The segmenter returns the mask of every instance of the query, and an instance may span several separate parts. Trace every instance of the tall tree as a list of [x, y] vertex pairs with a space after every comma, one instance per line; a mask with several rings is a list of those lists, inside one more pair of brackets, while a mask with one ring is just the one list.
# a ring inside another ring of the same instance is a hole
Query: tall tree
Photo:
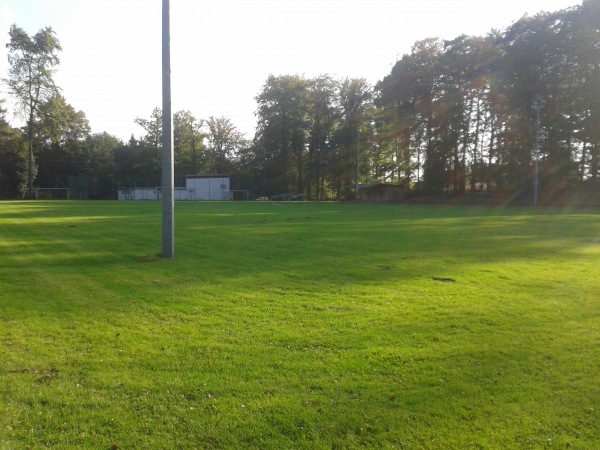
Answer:
[[162, 150], [162, 112], [161, 108], [155, 107], [152, 112], [150, 118], [147, 119], [138, 117], [133, 121], [142, 128], [145, 133], [142, 137], [142, 141], [154, 149], [158, 155]]
[[40, 104], [38, 116], [34, 126], [35, 133], [34, 142], [38, 150], [38, 180], [43, 187], [68, 187], [68, 178], [85, 174], [88, 160], [86, 141], [90, 134], [90, 127], [86, 117], [82, 111], [78, 111], [66, 101], [62, 95], [56, 94]]
[[372, 100], [372, 88], [364, 78], [346, 78], [340, 82], [337, 100], [340, 115], [335, 138], [336, 143], [334, 171], [334, 188], [339, 198], [344, 188], [356, 181], [357, 167], [360, 157], [359, 152], [361, 147], [364, 147], [365, 139], [362, 139], [364, 145], [360, 145], [360, 136], [368, 120], [365, 115]]
[[[176, 182], [180, 182], [185, 175], [196, 174], [200, 171], [207, 170], [206, 152], [204, 142], [206, 135], [201, 129], [202, 121], [196, 119], [191, 112], [182, 110], [174, 113], [173, 118], [174, 149], [175, 167]], [[138, 156], [132, 155], [134, 159], [138, 158], [137, 168], [144, 173], [143, 179], [149, 178], [154, 179], [159, 172], [162, 161], [161, 155], [162, 149], [162, 112], [161, 108], [155, 108], [148, 119], [137, 117], [134, 122], [145, 131], [140, 140], [127, 147]]]
[[189, 175], [201, 173], [207, 170], [206, 151], [204, 143], [205, 135], [201, 128], [203, 121], [195, 118], [190, 111], [182, 111], [175, 112], [173, 117], [174, 141], [175, 175], [180, 178]]
[[304, 193], [304, 181], [305, 157], [309, 124], [309, 109], [308, 80], [296, 75], [292, 76], [288, 75], [277, 77], [271, 75], [267, 80], [262, 91], [256, 98], [258, 105], [257, 114], [258, 118], [257, 141], [262, 174], [265, 184], [270, 195], [291, 192]]
[[134, 122], [141, 127], [145, 133], [135, 145], [129, 147], [134, 154], [134, 159], [135, 163], [133, 169], [136, 178], [144, 185], [154, 185], [159, 186], [161, 182], [162, 150], [162, 108], [155, 107], [148, 119], [137, 117]]
[[306, 180], [307, 197], [310, 199], [314, 198], [321, 199], [325, 196], [325, 183], [327, 176], [327, 164], [330, 157], [331, 144], [336, 124], [339, 117], [339, 111], [336, 101], [339, 84], [329, 76], [323, 75], [312, 79], [309, 84], [309, 95], [310, 101], [309, 122], [308, 170]]
[[378, 105], [394, 109], [390, 116], [397, 120], [397, 127], [393, 136], [399, 139], [399, 144], [404, 148], [409, 148], [415, 161], [416, 176], [414, 181], [418, 190], [424, 189], [427, 193], [439, 193], [443, 190], [446, 178], [446, 157], [447, 143], [442, 138], [444, 124], [442, 115], [438, 114], [443, 106], [442, 95], [444, 94], [441, 58], [444, 43], [437, 39], [427, 39], [415, 43], [410, 55], [405, 55], [396, 63], [391, 72], [378, 86], [379, 94]]
[[87, 178], [87, 184], [88, 194], [90, 199], [110, 199], [114, 198], [114, 188], [119, 186], [114, 186], [115, 177], [117, 169], [114, 158], [115, 153], [117, 149], [123, 146], [122, 140], [105, 132], [100, 133], [94, 133], [87, 137], [85, 142], [86, 162], [85, 169], [83, 173]]
[[24, 196], [27, 190], [27, 158], [24, 139], [21, 131], [14, 128], [9, 125], [5, 118], [6, 110], [2, 108], [3, 100], [0, 100], [0, 199], [6, 199], [15, 198], [19, 195]]
[[56, 94], [58, 90], [53, 78], [55, 68], [59, 63], [58, 53], [62, 50], [59, 41], [51, 27], [42, 28], [38, 33], [31, 37], [22, 29], [13, 24], [9, 32], [10, 40], [8, 44], [9, 77], [7, 82], [20, 107], [22, 115], [26, 121], [27, 134], [29, 146], [28, 167], [28, 189], [30, 198], [33, 197], [33, 184], [35, 176], [34, 128], [40, 104]]
[[211, 116], [206, 122], [207, 129], [208, 147], [207, 151], [208, 155], [208, 167], [211, 172], [222, 174], [231, 172], [233, 158], [240, 148], [245, 145], [245, 141], [241, 132], [240, 133], [230, 119], [224, 116], [216, 117]]
[[410, 177], [431, 194], [446, 192], [462, 193], [466, 189], [496, 188], [515, 199], [529, 199], [534, 179], [533, 151], [536, 137], [536, 117], [532, 106], [536, 100], [545, 99], [545, 107], [541, 110], [540, 147], [540, 178], [542, 191], [549, 201], [580, 183], [594, 185], [593, 179], [600, 179], [599, 113], [600, 109], [600, 0], [586, 0], [582, 5], [557, 12], [526, 16], [503, 31], [493, 31], [483, 38], [464, 36], [448, 41], [429, 39], [417, 43], [410, 54], [403, 57], [377, 86], [379, 114], [377, 144], [391, 149], [395, 143], [406, 152], [418, 171]]

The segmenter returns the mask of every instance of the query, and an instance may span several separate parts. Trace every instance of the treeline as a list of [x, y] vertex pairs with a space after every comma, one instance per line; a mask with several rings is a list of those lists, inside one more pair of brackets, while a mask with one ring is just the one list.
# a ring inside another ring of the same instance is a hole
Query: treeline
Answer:
[[[144, 129], [144, 134], [139, 138], [132, 137], [127, 143], [107, 133], [92, 133], [83, 112], [75, 110], [58, 94], [40, 105], [39, 115], [34, 124], [33, 146], [35, 153], [33, 160], [33, 170], [34, 188], [70, 188], [72, 197], [84, 199], [115, 199], [117, 187], [161, 186], [162, 143], [162, 118], [160, 109], [155, 109], [147, 119], [139, 118], [134, 120]], [[188, 111], [180, 111], [174, 114], [174, 151], [176, 180], [179, 185], [185, 185], [185, 175], [200, 173], [234, 173], [238, 150], [247, 146], [246, 142], [228, 118], [220, 117], [199, 121]], [[29, 146], [26, 133], [8, 126], [5, 116], [6, 110], [0, 110], [0, 199], [35, 197], [35, 189], [31, 194], [28, 173]]]
[[[536, 137], [539, 137], [539, 186], [542, 197], [549, 201], [571, 190], [597, 190], [599, 177], [600, 125], [600, 3], [596, 0], [568, 10], [523, 18], [503, 32], [494, 32], [485, 37], [461, 36], [451, 41], [428, 40], [416, 43], [411, 54], [403, 57], [377, 86], [377, 102], [381, 125], [377, 129], [380, 145], [396, 158], [402, 179], [407, 183], [417, 180], [423, 191], [435, 194], [443, 192], [463, 193], [467, 190], [485, 189], [499, 191], [519, 197], [530, 191], [535, 180]], [[541, 106], [539, 135], [534, 105]]]
[[[372, 89], [362, 80], [333, 81], [326, 76], [308, 80], [297, 76], [270, 77], [257, 99], [259, 123], [253, 149], [255, 162], [254, 171], [265, 184], [267, 192], [301, 192], [312, 198], [344, 196], [355, 182], [357, 162], [360, 182], [390, 182], [403, 184], [414, 192], [427, 195], [460, 194], [475, 191], [491, 191], [514, 200], [530, 199], [535, 181], [536, 136], [539, 140], [538, 171], [540, 197], [549, 202], [576, 191], [596, 192], [599, 188], [600, 128], [600, 1], [589, 1], [576, 8], [523, 18], [502, 32], [494, 31], [484, 37], [461, 36], [451, 41], [429, 39], [415, 43], [411, 52], [396, 63], [389, 74]], [[535, 105], [541, 106], [539, 127]]]
[[[311, 78], [293, 75], [269, 76], [256, 98], [257, 129], [253, 140], [246, 140], [227, 117], [198, 120], [187, 110], [174, 115], [175, 178], [198, 173], [231, 173], [233, 189], [246, 189], [260, 197], [286, 193], [304, 194], [309, 199], [352, 199], [357, 178], [362, 183], [386, 182], [405, 185], [412, 194], [434, 196], [485, 191], [516, 201], [531, 201], [536, 178], [541, 202], [555, 202], [577, 193], [593, 196], [600, 191], [600, 0], [590, 0], [570, 9], [523, 18], [506, 29], [482, 37], [462, 36], [450, 41], [427, 39], [419, 42], [393, 66], [392, 71], [373, 87], [363, 79], [335, 79], [327, 75]], [[143, 128], [144, 134], [125, 143], [105, 133], [91, 134], [84, 113], [73, 109], [46, 78], [38, 104], [34, 108], [23, 91], [20, 103], [29, 122], [23, 130], [12, 129], [0, 115], [0, 197], [7, 198], [31, 195], [30, 186], [66, 187], [70, 179], [89, 198], [116, 198], [116, 186], [160, 185], [162, 120], [160, 109], [134, 121]], [[16, 52], [18, 40], [56, 44], [52, 49], [31, 50], [56, 56], [59, 41], [30, 37], [13, 25], [11, 35], [9, 84], [18, 99], [17, 80], [30, 78], [15, 70], [15, 63], [26, 51]], [[52, 68], [59, 60], [45, 59], [48, 70], [42, 74], [51, 80]], [[51, 29], [40, 30], [53, 36]]]

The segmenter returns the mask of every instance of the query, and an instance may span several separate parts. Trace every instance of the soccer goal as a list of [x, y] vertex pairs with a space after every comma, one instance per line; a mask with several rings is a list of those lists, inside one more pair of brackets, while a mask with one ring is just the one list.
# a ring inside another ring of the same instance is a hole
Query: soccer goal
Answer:
[[70, 188], [36, 188], [36, 200], [70, 200]]
[[278, 195], [271, 197], [271, 203], [274, 205], [279, 205], [288, 204], [292, 202], [295, 202], [304, 201], [304, 194], [280, 194], [282, 195]]

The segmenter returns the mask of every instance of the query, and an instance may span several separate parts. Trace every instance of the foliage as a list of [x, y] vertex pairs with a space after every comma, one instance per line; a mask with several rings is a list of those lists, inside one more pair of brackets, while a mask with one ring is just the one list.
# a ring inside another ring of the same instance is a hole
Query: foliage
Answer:
[[268, 183], [267, 194], [271, 195], [292, 192], [298, 193], [303, 192], [304, 173], [304, 151], [307, 140], [307, 135], [309, 107], [309, 82], [301, 76], [269, 76], [261, 92], [256, 98], [258, 106], [257, 113], [258, 122], [257, 131], [257, 158], [263, 179]]
[[206, 122], [206, 126], [208, 130], [207, 135], [208, 145], [206, 154], [208, 158], [207, 165], [209, 173], [218, 174], [230, 174], [234, 168], [234, 159], [239, 151], [247, 145], [242, 133], [240, 133], [230, 119], [224, 116], [216, 117], [211, 116]]
[[417, 184], [426, 192], [436, 194], [447, 192], [462, 193], [467, 187], [471, 190], [504, 190], [519, 196], [524, 196], [533, 184], [533, 150], [536, 131], [533, 104], [538, 98], [547, 101], [542, 113], [541, 146], [541, 188], [545, 201], [551, 201], [564, 191], [593, 183], [598, 178], [597, 149], [599, 142], [593, 131], [598, 128], [598, 69], [600, 65], [600, 35], [597, 0], [570, 9], [523, 18], [502, 32], [494, 31], [484, 38], [461, 36], [451, 41], [427, 40], [417, 43], [410, 55], [405, 55], [377, 86], [377, 105], [387, 111], [381, 133], [391, 145], [399, 145], [408, 152], [417, 169]]
[[15, 198], [19, 196], [24, 196], [27, 191], [27, 153], [24, 138], [20, 131], [11, 127], [5, 120], [5, 111], [2, 107], [2, 103], [0, 100], [0, 199], [11, 198]]
[[[66, 182], [69, 176], [74, 176], [85, 170], [89, 166], [87, 140], [90, 134], [90, 127], [83, 111], [76, 111], [62, 96], [57, 94], [40, 104], [38, 118], [35, 124], [35, 141], [38, 152], [37, 160], [39, 167], [37, 181], [41, 187], [67, 187]], [[60, 186], [61, 180], [65, 185]]]
[[[540, 203], [555, 204], [572, 195], [600, 196], [600, 0], [589, 0], [569, 9], [524, 17], [502, 30], [493, 30], [485, 36], [461, 36], [445, 41], [433, 37], [416, 42], [410, 53], [403, 55], [373, 88], [363, 79], [335, 79], [328, 75], [307, 78], [299, 75], [269, 76], [256, 97], [257, 128], [253, 141], [246, 140], [227, 116], [196, 119], [189, 110], [174, 113], [174, 147], [176, 184], [189, 174], [225, 172], [232, 175], [232, 186], [264, 197], [286, 193], [304, 194], [306, 199], [353, 199], [356, 183], [392, 183], [405, 185], [411, 195], [444, 196], [486, 191], [515, 203], [532, 203], [535, 179], [539, 178]], [[63, 187], [74, 177], [89, 180], [88, 198], [114, 198], [116, 186], [160, 185], [162, 138], [162, 111], [156, 107], [147, 118], [137, 117], [134, 122], [142, 128], [143, 135], [104, 151], [105, 162], [98, 166], [91, 159], [96, 148], [83, 113], [74, 109], [58, 94], [52, 76], [60, 46], [51, 28], [44, 29], [32, 38], [13, 25], [9, 47], [12, 67], [9, 81], [29, 117], [27, 135], [32, 150], [35, 144], [40, 148], [29, 155], [29, 190], [39, 165], [38, 185]], [[4, 164], [11, 171], [0, 197], [16, 196], [21, 172], [15, 162]], [[538, 131], [533, 103], [544, 99]], [[535, 165], [536, 134], [540, 139], [539, 162]], [[37, 83], [38, 90], [26, 90]]]
[[38, 114], [39, 106], [57, 93], [58, 89], [54, 82], [53, 76], [54, 68], [60, 63], [57, 53], [62, 50], [59, 41], [51, 27], [42, 28], [38, 33], [31, 37], [22, 29], [12, 24], [9, 34], [10, 40], [8, 44], [9, 77], [6, 81], [20, 108], [22, 114], [27, 124], [27, 132], [29, 147], [28, 170], [28, 196], [33, 197], [33, 184], [35, 177], [34, 127]]
[[160, 248], [160, 204], [151, 202], [4, 202], [0, 204], [0, 360], [0, 447], [5, 448], [524, 448], [594, 448], [599, 438], [599, 391], [600, 283], [596, 273], [600, 258], [598, 213], [581, 211], [339, 204], [334, 202], [275, 207], [266, 202], [220, 203], [181, 202], [176, 205], [177, 257], [169, 262], [154, 256]]
[[[202, 121], [197, 120], [190, 111], [177, 111], [173, 117], [174, 155], [175, 163], [174, 168], [176, 176], [181, 178], [191, 174], [196, 174], [200, 170], [205, 171], [208, 165], [204, 142], [205, 134], [201, 131]], [[162, 112], [161, 108], [155, 108], [149, 119], [136, 118], [135, 122], [143, 128], [145, 133], [135, 145], [129, 147], [137, 149], [137, 156], [133, 157], [138, 160], [132, 164], [134, 172], [141, 172], [135, 167], [139, 167], [146, 178], [149, 176], [157, 180], [156, 185], [160, 185], [160, 180], [162, 157]]]
[[209, 172], [207, 159], [207, 153], [204, 142], [206, 134], [202, 129], [203, 121], [195, 118], [190, 111], [179, 111], [174, 114], [173, 121], [175, 172], [177, 176], [183, 177], [183, 176]]
[[299, 76], [270, 76], [257, 98], [258, 108], [257, 112], [258, 124], [255, 146], [255, 167], [264, 181], [262, 194], [269, 196], [286, 192], [305, 193], [311, 199], [313, 191], [317, 198], [324, 198], [329, 190], [337, 199], [342, 197], [348, 184], [355, 179], [355, 174], [358, 134], [363, 122], [370, 120], [364, 114], [371, 98], [371, 88], [364, 79], [346, 79], [338, 83], [326, 75], [309, 80]]

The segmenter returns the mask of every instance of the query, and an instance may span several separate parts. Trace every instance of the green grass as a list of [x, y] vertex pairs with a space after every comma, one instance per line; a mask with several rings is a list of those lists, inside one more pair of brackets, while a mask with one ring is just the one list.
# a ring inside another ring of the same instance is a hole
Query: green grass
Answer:
[[598, 448], [600, 434], [600, 213], [592, 211], [312, 203], [275, 206], [268, 203], [176, 203], [176, 259], [161, 260], [161, 204], [152, 202], [0, 202], [0, 449], [134, 448], [402, 448], [413, 449]]

